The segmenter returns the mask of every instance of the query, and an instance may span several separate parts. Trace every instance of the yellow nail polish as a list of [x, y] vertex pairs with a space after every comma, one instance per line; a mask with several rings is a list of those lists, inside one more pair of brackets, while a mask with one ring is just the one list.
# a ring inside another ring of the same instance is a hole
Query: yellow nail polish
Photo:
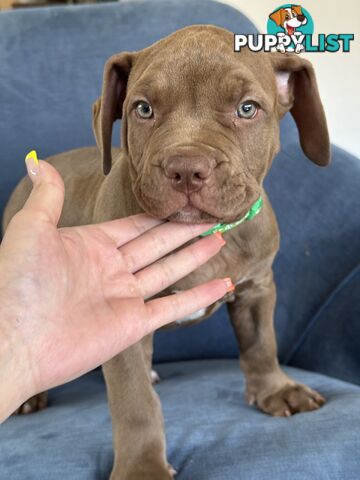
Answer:
[[34, 178], [39, 176], [40, 172], [40, 165], [38, 160], [36, 151], [34, 150], [33, 150], [27, 154], [25, 158], [25, 162], [27, 169], [29, 175], [32, 180], [34, 180]]
[[37, 153], [34, 149], [27, 154], [25, 158], [25, 162], [30, 159], [33, 160], [34, 164], [37, 166], [39, 165], [38, 156], [37, 158]]

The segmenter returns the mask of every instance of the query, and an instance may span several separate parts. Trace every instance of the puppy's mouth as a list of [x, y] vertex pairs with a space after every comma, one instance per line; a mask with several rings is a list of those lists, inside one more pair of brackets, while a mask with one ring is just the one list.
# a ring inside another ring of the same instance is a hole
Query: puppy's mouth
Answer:
[[[195, 223], [199, 224], [204, 223], [229, 224], [237, 221], [244, 216], [251, 206], [253, 204], [247, 202], [243, 204], [243, 209], [235, 214], [223, 216], [212, 214], [205, 210], [198, 207], [189, 199], [186, 205], [178, 209], [166, 217], [165, 220], [174, 222], [179, 223]], [[259, 194], [255, 197], [258, 198]], [[256, 199], [254, 197], [252, 200]]]
[[[163, 220], [179, 223], [196, 224], [206, 223], [223, 224], [228, 224], [236, 222], [244, 216], [252, 205], [259, 197], [261, 193], [259, 187], [254, 181], [252, 185], [245, 184], [243, 185], [231, 185], [221, 190], [214, 188], [204, 188], [199, 191], [187, 193], [179, 192], [165, 184], [167, 188], [162, 190], [158, 183], [154, 181], [148, 185], [144, 184], [146, 188], [142, 188], [140, 183], [134, 191], [137, 200], [144, 211], [153, 216]], [[158, 191], [161, 195], [157, 195], [153, 193]]]
[[205, 211], [198, 208], [193, 205], [189, 199], [187, 204], [183, 207], [178, 210], [167, 217], [167, 220], [178, 223], [212, 223], [220, 221], [218, 218], [210, 214]]

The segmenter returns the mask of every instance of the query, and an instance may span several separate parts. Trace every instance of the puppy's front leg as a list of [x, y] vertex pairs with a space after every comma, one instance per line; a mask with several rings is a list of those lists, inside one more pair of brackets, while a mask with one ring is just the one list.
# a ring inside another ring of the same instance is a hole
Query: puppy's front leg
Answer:
[[140, 341], [102, 366], [106, 382], [109, 402], [112, 418], [114, 453], [114, 464], [110, 480], [169, 480], [173, 478], [172, 472], [166, 460], [165, 441], [161, 408], [159, 399], [151, 384], [149, 365], [144, 352], [144, 346]]
[[234, 302], [228, 304], [231, 321], [239, 344], [240, 352], [240, 365], [244, 372], [246, 380], [246, 394], [249, 404], [256, 404], [263, 411], [275, 416], [288, 416], [295, 413], [313, 410], [318, 408], [326, 402], [321, 395], [304, 385], [298, 384], [284, 373], [281, 369], [278, 362], [275, 334], [273, 324], [273, 318], [276, 296], [276, 292], [271, 269], [260, 279], [247, 282], [236, 289]]

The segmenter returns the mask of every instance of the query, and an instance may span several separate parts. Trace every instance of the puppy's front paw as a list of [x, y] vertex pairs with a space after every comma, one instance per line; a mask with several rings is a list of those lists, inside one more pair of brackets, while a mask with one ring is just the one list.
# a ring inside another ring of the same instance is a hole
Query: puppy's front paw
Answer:
[[125, 472], [121, 465], [114, 465], [111, 475], [109, 480], [174, 480], [177, 473], [171, 464], [164, 465], [155, 467], [149, 465], [149, 466], [140, 463], [140, 464], [129, 470], [130, 471]]
[[14, 413], [15, 414], [27, 414], [35, 412], [43, 409], [46, 408], [47, 404], [48, 396], [48, 392], [42, 392], [32, 397], [22, 404]]
[[279, 390], [271, 394], [256, 402], [259, 408], [264, 411], [264, 412], [274, 416], [290, 416], [297, 413], [316, 410], [326, 403], [325, 399], [318, 393], [305, 385], [299, 384], [290, 384], [284, 386]]

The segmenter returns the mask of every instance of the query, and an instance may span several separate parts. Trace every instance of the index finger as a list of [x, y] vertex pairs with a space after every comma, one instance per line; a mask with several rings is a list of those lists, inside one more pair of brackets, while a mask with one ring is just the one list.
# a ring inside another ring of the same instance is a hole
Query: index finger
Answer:
[[117, 248], [132, 240], [142, 235], [142, 234], [158, 225], [164, 223], [164, 221], [143, 213], [131, 216], [102, 223], [96, 225], [96, 227], [102, 230], [107, 235], [115, 241]]
[[167, 222], [147, 232], [140, 237], [128, 243], [119, 249], [124, 258], [129, 271], [133, 273], [143, 268], [161, 258], [182, 245], [203, 233], [211, 227], [211, 224], [184, 224], [171, 222]]

